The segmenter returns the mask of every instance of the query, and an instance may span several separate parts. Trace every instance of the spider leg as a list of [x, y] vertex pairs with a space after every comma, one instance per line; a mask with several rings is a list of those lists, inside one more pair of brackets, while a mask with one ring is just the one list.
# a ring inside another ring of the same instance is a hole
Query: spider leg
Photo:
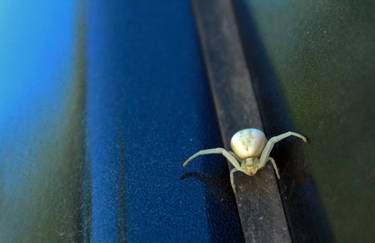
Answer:
[[298, 133], [289, 131], [280, 135], [272, 137], [267, 143], [261, 155], [260, 159], [259, 168], [260, 168], [264, 167], [266, 163], [269, 159], [269, 156], [274, 146], [274, 144], [290, 136], [294, 136], [299, 138], [303, 140], [305, 142], [307, 142], [307, 138], [302, 135]]
[[187, 160], [183, 163], [183, 167], [185, 167], [187, 164], [189, 162], [195, 158], [202, 155], [215, 154], [221, 154], [225, 157], [226, 157], [229, 162], [238, 170], [242, 170], [241, 169], [240, 165], [236, 158], [223, 148], [216, 148], [212, 149], [202, 150], [193, 155]]
[[233, 191], [236, 192], [234, 181], [234, 173], [239, 171], [241, 171], [236, 168], [233, 168], [230, 172], [230, 180]]
[[270, 156], [268, 160], [271, 161], [273, 167], [276, 173], [277, 178], [280, 180], [280, 177], [278, 169], [274, 159], [271, 157]]

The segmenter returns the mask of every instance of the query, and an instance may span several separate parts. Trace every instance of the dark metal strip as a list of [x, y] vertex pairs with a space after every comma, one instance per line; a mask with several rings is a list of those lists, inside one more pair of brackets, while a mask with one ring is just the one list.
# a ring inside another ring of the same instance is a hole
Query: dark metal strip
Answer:
[[[193, 7], [198, 28], [207, 71], [225, 148], [230, 149], [230, 138], [237, 131], [244, 128], [251, 127], [262, 129], [262, 125], [258, 108], [251, 83], [249, 72], [247, 68], [230, 1], [226, 0], [193, 0]], [[235, 194], [245, 240], [249, 242], [291, 242], [286, 220], [281, 201], [278, 187], [274, 171], [270, 168], [263, 168], [253, 178], [238, 172], [235, 176], [236, 190]]]

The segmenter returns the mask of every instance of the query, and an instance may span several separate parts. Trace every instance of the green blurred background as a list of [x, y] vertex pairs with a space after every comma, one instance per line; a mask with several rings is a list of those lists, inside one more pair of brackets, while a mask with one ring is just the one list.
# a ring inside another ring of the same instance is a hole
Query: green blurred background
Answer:
[[[252, 71], [253, 78], [259, 87], [267, 89], [268, 84], [273, 83], [280, 93], [270, 92], [257, 93], [260, 100], [266, 131], [271, 133], [292, 125], [296, 130], [308, 136], [311, 142], [304, 146], [308, 173], [311, 173], [315, 187], [326, 214], [335, 239], [340, 242], [373, 242], [375, 235], [374, 221], [375, 213], [375, 169], [374, 164], [375, 152], [375, 99], [375, 25], [375, 1], [342, 1], [326, 0], [322, 1], [298, 0], [279, 1], [275, 0], [235, 0], [235, 7], [246, 52]], [[279, 118], [284, 111], [288, 113], [289, 124], [279, 125], [286, 122]], [[278, 104], [266, 99], [277, 99], [286, 105], [277, 109]]]

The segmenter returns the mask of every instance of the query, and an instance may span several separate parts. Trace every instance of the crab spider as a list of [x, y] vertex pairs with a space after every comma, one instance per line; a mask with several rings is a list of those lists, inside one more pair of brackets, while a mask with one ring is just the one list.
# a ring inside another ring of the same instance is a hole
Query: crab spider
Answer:
[[253, 128], [249, 128], [238, 131], [231, 137], [231, 147], [233, 151], [228, 151], [223, 148], [216, 148], [204, 150], [201, 150], [193, 155], [183, 163], [183, 168], [189, 162], [198, 156], [212, 154], [222, 154], [234, 167], [230, 172], [230, 179], [233, 190], [234, 188], [235, 190], [233, 174], [239, 171], [247, 175], [251, 176], [255, 175], [258, 170], [262, 168], [270, 161], [275, 171], [277, 178], [280, 179], [279, 173], [274, 159], [270, 155], [273, 148], [274, 144], [290, 136], [294, 136], [301, 139], [305, 142], [307, 142], [307, 138], [298, 133], [290, 131], [273, 137], [267, 141], [264, 133], [260, 130]]

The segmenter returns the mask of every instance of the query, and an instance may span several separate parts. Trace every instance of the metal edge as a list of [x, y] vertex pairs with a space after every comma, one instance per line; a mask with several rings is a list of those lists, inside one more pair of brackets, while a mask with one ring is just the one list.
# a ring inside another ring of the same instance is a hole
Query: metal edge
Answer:
[[[230, 149], [230, 138], [236, 131], [248, 127], [262, 129], [262, 124], [249, 73], [243, 52], [230, 0], [192, 0], [194, 12], [210, 86], [214, 101], [225, 149]], [[250, 177], [240, 173], [235, 174], [236, 191], [235, 195], [244, 237], [247, 242], [292, 242], [288, 229], [287, 222], [280, 197], [277, 181], [273, 170], [268, 167], [261, 170], [254, 176]]]

